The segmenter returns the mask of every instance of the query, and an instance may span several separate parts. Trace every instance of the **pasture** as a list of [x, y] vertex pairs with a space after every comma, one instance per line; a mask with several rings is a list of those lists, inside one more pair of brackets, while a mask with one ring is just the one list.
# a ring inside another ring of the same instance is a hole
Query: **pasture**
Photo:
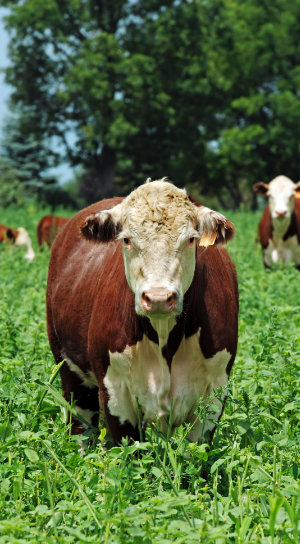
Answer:
[[[38, 252], [35, 230], [38, 220], [48, 212], [31, 203], [21, 210], [9, 208], [1, 211], [1, 222], [7, 225], [27, 227], [37, 256], [33, 263], [26, 262], [21, 248], [1, 246], [0, 325], [0, 544], [60, 543], [158, 544], [231, 543], [284, 544], [297, 543], [300, 517], [299, 460], [300, 400], [299, 396], [300, 358], [300, 274], [292, 265], [272, 271], [263, 269], [260, 247], [255, 242], [259, 214], [232, 212], [225, 214], [236, 225], [236, 237], [227, 245], [238, 271], [240, 294], [239, 340], [238, 352], [231, 376], [227, 404], [211, 445], [189, 443], [186, 439], [187, 429], [181, 426], [172, 437], [163, 438], [155, 427], [147, 430], [146, 442], [112, 447], [104, 427], [93, 439], [93, 444], [82, 457], [66, 423], [66, 405], [61, 394], [59, 375], [48, 344], [45, 320], [45, 293], [49, 251]], [[200, 417], [205, 417], [206, 408], [199, 404]]]

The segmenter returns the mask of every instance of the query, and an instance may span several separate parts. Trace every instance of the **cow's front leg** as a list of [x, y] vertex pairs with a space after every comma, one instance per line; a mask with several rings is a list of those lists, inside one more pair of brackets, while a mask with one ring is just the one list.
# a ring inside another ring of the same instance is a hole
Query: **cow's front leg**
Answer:
[[102, 385], [99, 390], [100, 402], [101, 407], [104, 413], [105, 419], [110, 433], [113, 441], [116, 445], [121, 443], [123, 437], [128, 437], [135, 441], [144, 440], [144, 432], [142, 429], [140, 430], [138, 425], [134, 426], [127, 421], [121, 423], [119, 416], [112, 415], [109, 409], [109, 397], [106, 388]]
[[81, 434], [91, 426], [98, 428], [99, 410], [98, 387], [93, 383], [86, 379], [85, 381], [83, 372], [73, 363], [70, 369], [71, 362], [66, 360], [60, 370], [63, 391], [65, 398], [68, 402], [76, 411], [79, 417], [73, 414], [68, 413], [68, 420], [71, 421], [71, 430], [72, 434]]

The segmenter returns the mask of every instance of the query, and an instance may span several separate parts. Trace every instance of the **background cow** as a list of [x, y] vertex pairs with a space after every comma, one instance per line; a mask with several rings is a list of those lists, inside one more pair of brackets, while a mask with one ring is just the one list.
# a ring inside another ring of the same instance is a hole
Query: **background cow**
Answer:
[[39, 222], [37, 226], [37, 237], [38, 243], [41, 248], [45, 242], [50, 248], [57, 234], [66, 223], [68, 220], [68, 218], [61, 217], [53, 215], [47, 215], [42, 217]]
[[25, 228], [21, 227], [14, 229], [0, 224], [0, 242], [7, 241], [11, 241], [14, 245], [19, 246], [24, 246], [27, 250], [24, 256], [28, 261], [32, 261], [34, 259], [35, 255], [34, 251], [31, 244], [31, 240], [28, 233]]
[[277, 177], [268, 184], [260, 182], [253, 185], [253, 190], [259, 194], [268, 198], [268, 203], [265, 208], [263, 215], [259, 224], [259, 235], [262, 248], [264, 266], [270, 268], [276, 263], [281, 261], [284, 265], [288, 262], [293, 262], [300, 271], [300, 198], [299, 200], [300, 183], [295, 183], [285, 176], [282, 175]]
[[[169, 421], [172, 429], [186, 421], [194, 423], [189, 435], [192, 440], [200, 440], [206, 431], [214, 432], [215, 422], [221, 415], [226, 394], [220, 400], [214, 399], [215, 412], [203, 425], [194, 414], [200, 398], [209, 396], [216, 388], [226, 385], [237, 349], [238, 292], [235, 268], [225, 249], [208, 245], [229, 240], [233, 234], [233, 226], [224, 216], [203, 206], [195, 205], [186, 193], [163, 179], [147, 183], [139, 187], [124, 199], [115, 198], [96, 203], [75, 215], [58, 235], [52, 247], [47, 288], [47, 316], [49, 340], [56, 361], [66, 360], [60, 371], [65, 398], [70, 402], [74, 399], [77, 413], [97, 427], [100, 402], [113, 440], [117, 444], [125, 435], [139, 440], [139, 412], [142, 425], [158, 420], [162, 432], [167, 432]], [[84, 426], [73, 418], [72, 433], [81, 433]]]

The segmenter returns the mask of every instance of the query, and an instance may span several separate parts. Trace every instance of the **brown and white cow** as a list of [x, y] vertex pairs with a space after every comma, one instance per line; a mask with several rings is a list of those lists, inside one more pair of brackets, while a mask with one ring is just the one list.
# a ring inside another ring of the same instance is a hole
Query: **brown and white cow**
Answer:
[[42, 247], [45, 242], [50, 248], [57, 234], [61, 229], [67, 222], [68, 218], [52, 215], [47, 215], [42, 217], [39, 222], [37, 226], [37, 238], [39, 246]]
[[[235, 268], [226, 250], [211, 244], [225, 242], [232, 237], [234, 229], [232, 224], [222, 215], [203, 206], [195, 205], [185, 192], [163, 179], [141, 185], [125, 198], [113, 198], [96, 203], [81, 211], [70, 220], [56, 238], [52, 247], [47, 288], [47, 315], [49, 340], [56, 361], [66, 360], [61, 370], [62, 384], [65, 397], [69, 402], [74, 401], [77, 413], [97, 426], [99, 406], [103, 409], [108, 427], [115, 443], [119, 443], [123, 436], [139, 439], [138, 423], [140, 414], [142, 425], [158, 420], [161, 431], [166, 433], [169, 420], [172, 429], [185, 422], [194, 422], [189, 435], [190, 440], [199, 441], [207, 430], [212, 434], [216, 421], [221, 415], [226, 395], [223, 390], [222, 402], [214, 399], [215, 413], [203, 425], [194, 414], [200, 398], [205, 398], [221, 386], [225, 386], [236, 354], [238, 317], [238, 289]], [[73, 420], [73, 433], [80, 433], [83, 427], [79, 421]]]
[[259, 236], [262, 249], [264, 267], [271, 268], [277, 263], [281, 262], [285, 264], [289, 262], [294, 262], [297, 268], [300, 269], [300, 198], [299, 200], [300, 183], [295, 183], [285, 176], [280, 175], [267, 184], [260, 182], [253, 185], [253, 190], [259, 194], [268, 198], [268, 203], [265, 208], [263, 215], [259, 224]]
[[5, 226], [1, 224], [0, 227], [0, 242], [6, 241], [10, 241], [16, 246], [24, 246], [27, 250], [24, 256], [28, 261], [32, 261], [34, 259], [35, 255], [34, 251], [32, 247], [31, 240], [28, 233], [26, 229], [22, 227], [15, 229]]

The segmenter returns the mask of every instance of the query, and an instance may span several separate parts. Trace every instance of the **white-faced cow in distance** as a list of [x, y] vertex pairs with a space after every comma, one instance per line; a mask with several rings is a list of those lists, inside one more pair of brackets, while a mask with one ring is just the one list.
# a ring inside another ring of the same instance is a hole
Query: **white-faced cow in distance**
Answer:
[[[125, 435], [139, 440], [139, 416], [144, 429], [146, 423], [158, 421], [162, 432], [167, 432], [169, 422], [173, 428], [185, 422], [194, 423], [189, 438], [195, 441], [200, 440], [206, 431], [212, 432], [222, 412], [226, 394], [224, 387], [222, 401], [214, 400], [216, 411], [203, 425], [194, 415], [200, 399], [212, 394], [215, 389], [226, 385], [237, 349], [238, 291], [235, 268], [226, 250], [213, 244], [227, 242], [233, 235], [233, 225], [221, 214], [193, 202], [185, 192], [163, 179], [144, 183], [125, 198], [113, 198], [96, 203], [75, 215], [57, 236], [52, 247], [47, 288], [47, 315], [49, 340], [56, 362], [65, 361], [61, 369], [62, 384], [66, 400], [74, 402], [78, 414], [97, 426], [99, 410], [101, 406], [114, 442], [118, 444]], [[82, 423], [73, 417], [71, 430], [74, 434], [83, 432]]]
[[34, 259], [35, 255], [34, 250], [33, 250], [30, 237], [27, 231], [24, 227], [20, 227], [16, 229], [2, 225], [0, 225], [0, 242], [6, 241], [12, 243], [16, 246], [24, 246], [27, 250], [24, 256], [24, 258], [30, 262]]
[[253, 190], [259, 194], [268, 198], [268, 203], [266, 206], [259, 224], [259, 236], [262, 249], [264, 267], [271, 268], [277, 263], [281, 262], [285, 264], [292, 261], [300, 271], [300, 183], [295, 183], [285, 176], [280, 175], [267, 184], [260, 182], [253, 185]]

